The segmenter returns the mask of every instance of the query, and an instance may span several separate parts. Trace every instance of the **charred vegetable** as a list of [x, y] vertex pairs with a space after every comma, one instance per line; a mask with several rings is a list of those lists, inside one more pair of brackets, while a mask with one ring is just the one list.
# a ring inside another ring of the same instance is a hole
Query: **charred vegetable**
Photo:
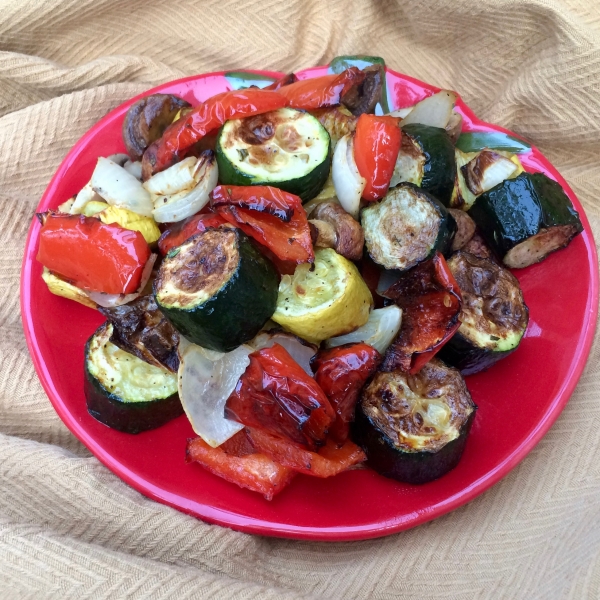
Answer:
[[523, 173], [516, 178], [507, 180], [481, 195], [469, 212], [487, 242], [502, 260], [505, 265], [511, 268], [522, 268], [543, 260], [550, 253], [568, 245], [572, 238], [583, 230], [579, 216], [568, 197], [560, 185], [541, 173]]
[[179, 360], [177, 351], [179, 342], [179, 334], [158, 308], [154, 297], [150, 294], [139, 298], [127, 304], [110, 308], [99, 308], [100, 312], [109, 320], [113, 327], [110, 341], [122, 349], [140, 358], [149, 364], [176, 372], [179, 366]]
[[528, 310], [517, 280], [508, 270], [488, 260], [479, 258], [464, 252], [457, 252], [447, 263], [462, 292], [463, 306], [459, 316], [460, 326], [457, 332], [443, 348], [439, 356], [446, 362], [460, 369], [463, 375], [468, 375], [488, 368], [504, 357], [516, 350], [526, 330], [528, 321]]
[[153, 94], [139, 100], [128, 109], [124, 120], [122, 129], [123, 139], [128, 153], [133, 160], [140, 160], [144, 152], [149, 145], [161, 137], [164, 131], [173, 121], [178, 112], [183, 108], [191, 106], [185, 100], [169, 94]]
[[361, 214], [361, 218], [367, 250], [374, 261], [387, 269], [406, 270], [431, 257], [437, 252], [444, 254], [449, 251], [456, 228], [456, 223], [447, 210], [436, 198], [412, 184], [404, 183], [389, 191], [381, 202], [366, 207]]
[[359, 404], [353, 429], [355, 438], [365, 451], [368, 458], [368, 465], [382, 475], [410, 484], [422, 484], [439, 478], [455, 467], [461, 458], [476, 411], [476, 407], [462, 377], [456, 369], [447, 366], [437, 359], [430, 361], [417, 375], [408, 375], [402, 372], [378, 373], [364, 390]]
[[85, 373], [84, 388], [88, 411], [92, 417], [112, 428], [128, 433], [137, 433], [159, 427], [177, 416], [184, 414], [177, 392], [177, 376], [164, 368], [151, 365], [112, 344], [110, 340], [113, 333], [113, 326], [105, 322], [86, 343], [84, 369]]
[[341, 104], [347, 108], [353, 115], [358, 116], [365, 113], [374, 113], [376, 105], [381, 101], [383, 85], [385, 78], [385, 67], [380, 64], [365, 67], [362, 72], [365, 76], [364, 80], [360, 83], [353, 86], [343, 94], [340, 100]]
[[457, 209], [448, 209], [448, 211], [455, 221], [457, 226], [457, 230], [453, 239], [451, 247], [451, 251], [456, 251], [464, 247], [473, 237], [476, 230], [476, 226], [473, 220], [465, 211]]
[[177, 330], [192, 342], [209, 349], [226, 352], [253, 338], [274, 312], [277, 298], [278, 277], [272, 263], [258, 252], [240, 229], [218, 229], [209, 229], [194, 236], [168, 254], [161, 266], [154, 284], [154, 294], [159, 308], [173, 324]]
[[450, 138], [445, 129], [417, 123], [402, 125], [403, 136], [400, 149], [391, 181], [392, 187], [402, 182], [412, 183], [429, 192], [445, 205], [449, 205], [455, 178], [455, 170], [454, 147]]
[[461, 292], [445, 260], [439, 253], [432, 260], [425, 262], [406, 273], [383, 294], [393, 300], [403, 311], [400, 333], [387, 350], [382, 367], [386, 371], [402, 370], [406, 372], [415, 373], [440, 350], [460, 326], [458, 319], [461, 307]]
[[251, 185], [271, 185], [301, 197], [304, 202], [315, 197], [324, 185], [329, 173], [331, 159], [329, 134], [314, 116], [304, 112], [288, 108], [278, 110], [252, 117], [227, 121], [219, 133], [216, 152], [220, 180], [222, 184], [246, 186]]

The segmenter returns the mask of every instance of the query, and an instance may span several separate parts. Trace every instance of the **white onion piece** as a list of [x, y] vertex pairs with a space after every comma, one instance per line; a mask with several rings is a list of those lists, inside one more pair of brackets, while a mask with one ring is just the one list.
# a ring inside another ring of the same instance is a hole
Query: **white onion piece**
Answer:
[[118, 165], [123, 167], [129, 160], [130, 162], [130, 158], [127, 154], [123, 153], [118, 153], [107, 156], [106, 158], [111, 161]]
[[403, 272], [400, 271], [382, 269], [376, 290], [376, 293], [380, 295], [385, 297], [385, 292], [395, 283], [399, 280]]
[[60, 213], [69, 214], [70, 214], [71, 209], [74, 204], [75, 200], [75, 196], [60, 204], [57, 208], [57, 209]]
[[144, 187], [150, 194], [160, 196], [160, 195], [167, 196], [190, 190], [196, 186], [199, 178], [198, 173], [202, 165], [202, 161], [195, 157], [189, 157], [156, 174], [143, 183]]
[[356, 219], [358, 219], [361, 197], [366, 185], [366, 179], [361, 176], [356, 165], [354, 158], [354, 149], [353, 138], [351, 134], [347, 134], [339, 140], [334, 152], [332, 163], [332, 177], [336, 195], [343, 209]]
[[152, 202], [150, 194], [143, 188], [141, 182], [133, 175], [120, 166], [110, 160], [100, 157], [91, 179], [92, 188], [108, 203], [115, 206], [125, 208], [143, 216], [152, 217]]
[[95, 201], [104, 201], [102, 197], [97, 194], [92, 188], [91, 181], [84, 186], [76, 196], [75, 200], [70, 209], [70, 214], [81, 214], [85, 206], [88, 202]]
[[518, 166], [508, 158], [494, 151], [486, 149], [482, 151], [466, 165], [466, 176], [462, 170], [466, 183], [471, 192], [477, 196], [489, 190], [498, 184], [513, 176], [518, 169]]
[[351, 343], [365, 343], [373, 347], [383, 355], [400, 330], [402, 314], [402, 310], [393, 304], [385, 308], [373, 310], [370, 314], [366, 324], [351, 333], [326, 340], [325, 345], [329, 348]]
[[142, 165], [141, 161], [137, 161], [133, 162], [129, 159], [123, 166], [124, 169], [135, 177], [140, 181], [142, 180]]
[[170, 196], [157, 196], [154, 201], [155, 208], [152, 215], [156, 223], [170, 223], [180, 221], [199, 212], [209, 201], [209, 194], [216, 187], [218, 180], [218, 169], [216, 159], [212, 156], [200, 158], [201, 165], [197, 173], [198, 184], [190, 191], [186, 191]]
[[388, 113], [388, 117], [389, 116], [395, 117], [403, 119], [408, 116], [409, 113], [413, 110], [414, 106], [409, 106], [411, 107], [408, 107], [397, 109]]
[[310, 361], [317, 352], [318, 346], [302, 340], [295, 335], [280, 331], [274, 332], [266, 331], [262, 331], [251, 341], [247, 343], [256, 350], [272, 347], [276, 343], [282, 346], [291, 356], [294, 360], [309, 376], [313, 377], [313, 372], [310, 365]]
[[449, 121], [457, 98], [455, 93], [447, 90], [443, 90], [417, 103], [407, 116], [402, 120], [401, 126], [413, 123], [417, 123], [441, 128], [445, 128]]
[[182, 353], [178, 374], [179, 397], [193, 430], [210, 446], [217, 447], [241, 430], [244, 426], [223, 416], [227, 399], [234, 390], [239, 379], [245, 371], [250, 362], [249, 355], [255, 350], [247, 345], [243, 345], [228, 353], [221, 353], [208, 350], [191, 343]]
[[157, 259], [158, 254], [151, 254], [144, 267], [141, 278], [140, 285], [135, 293], [127, 294], [108, 294], [103, 292], [91, 291], [86, 290], [87, 296], [102, 307], [109, 308], [129, 303], [139, 297], [142, 293], [151, 276], [153, 267]]

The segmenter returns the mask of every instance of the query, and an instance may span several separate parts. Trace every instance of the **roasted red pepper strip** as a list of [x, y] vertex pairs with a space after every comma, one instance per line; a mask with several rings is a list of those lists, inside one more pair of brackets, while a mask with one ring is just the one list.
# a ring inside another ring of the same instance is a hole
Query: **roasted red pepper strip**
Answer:
[[398, 124], [398, 119], [394, 117], [363, 114], [358, 118], [354, 139], [354, 157], [359, 173], [366, 179], [367, 183], [362, 195], [363, 199], [373, 201], [382, 198], [387, 192], [399, 152], [401, 140], [401, 131]]
[[288, 440], [266, 431], [250, 428], [246, 428], [249, 437], [256, 450], [269, 457], [275, 462], [280, 464], [297, 472], [321, 478], [325, 478], [337, 475], [352, 466], [365, 461], [366, 456], [363, 450], [348, 439], [344, 444], [339, 445], [330, 439], [317, 453], [307, 450]]
[[272, 90], [279, 90], [281, 87], [289, 85], [296, 82], [298, 77], [293, 73], [289, 73], [271, 84], [261, 89]]
[[339, 74], [327, 75], [314, 78], [301, 80], [279, 88], [278, 92], [288, 100], [288, 106], [299, 109], [313, 109], [338, 105], [341, 97], [351, 86], [360, 84], [366, 76], [354, 66]]
[[158, 242], [159, 251], [164, 256], [173, 248], [182, 244], [188, 239], [197, 233], [199, 233], [209, 228], [215, 228], [227, 222], [220, 215], [213, 213], [206, 213], [204, 214], [197, 214], [177, 223], [172, 224], [169, 228], [164, 231]]
[[459, 287], [442, 255], [438, 252], [433, 258], [418, 265], [407, 272], [385, 292], [385, 296], [391, 299], [403, 309], [402, 322], [399, 334], [387, 351], [382, 366], [382, 370], [391, 371], [397, 369], [413, 374], [419, 371], [442, 347], [452, 336], [461, 325], [458, 319], [462, 304], [462, 297]]
[[312, 377], [308, 376], [283, 347], [275, 343], [272, 347], [250, 354], [250, 363], [226, 403], [225, 416], [250, 427], [264, 429], [311, 449], [315, 449], [324, 441], [329, 425], [336, 416], [324, 393]]
[[141, 233], [123, 228], [115, 224], [104, 224], [97, 218], [80, 215], [48, 214], [43, 217], [44, 223], [41, 228], [39, 249], [37, 259], [51, 271], [78, 287], [88, 290], [104, 292], [108, 294], [127, 294], [135, 292], [140, 286], [143, 269], [151, 253], [148, 245]]
[[[257, 452], [227, 452], [225, 444], [214, 449], [199, 438], [188, 440], [186, 452], [186, 462], [197, 462], [214, 474], [241, 487], [263, 494], [266, 499], [270, 500], [290, 483], [296, 473], [292, 470], [277, 463], [265, 455]], [[233, 439], [240, 435], [245, 436], [243, 431], [235, 435]], [[230, 440], [230, 445], [236, 444]]]
[[300, 197], [271, 186], [235, 186], [219, 185], [211, 192], [211, 206], [216, 207], [222, 205], [233, 205], [254, 210], [258, 212], [265, 212], [277, 217], [285, 222], [290, 222], [295, 212], [303, 206]]
[[329, 429], [329, 434], [332, 439], [339, 443], [345, 442], [349, 434], [350, 423], [354, 418], [355, 407], [360, 393], [367, 379], [374, 374], [381, 359], [379, 352], [373, 347], [363, 343], [358, 343], [338, 347], [319, 352], [313, 360], [311, 365], [315, 371], [315, 380], [325, 393], [336, 413], [336, 419]]
[[184, 158], [192, 146], [207, 134], [220, 126], [227, 120], [261, 114], [284, 107], [288, 101], [276, 91], [250, 88], [241, 90], [233, 90], [215, 95], [196, 107], [189, 113], [172, 124], [166, 129], [161, 138], [152, 144], [145, 152], [142, 160], [144, 179], [171, 166]]
[[241, 230], [267, 248], [281, 261], [290, 261], [297, 264], [314, 261], [314, 252], [307, 218], [303, 208], [295, 210], [290, 222], [286, 223], [271, 214], [229, 205], [216, 206], [216, 211], [227, 221]]

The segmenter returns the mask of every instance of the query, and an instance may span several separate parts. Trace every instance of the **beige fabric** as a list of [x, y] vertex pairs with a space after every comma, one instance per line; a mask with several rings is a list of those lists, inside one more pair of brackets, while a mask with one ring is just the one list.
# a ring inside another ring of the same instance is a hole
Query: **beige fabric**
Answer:
[[127, 98], [155, 84], [193, 73], [244, 67], [290, 70], [323, 63], [337, 54], [362, 52], [384, 56], [391, 67], [435, 84], [456, 89], [480, 116], [514, 130], [534, 141], [565, 176], [583, 202], [596, 236], [600, 239], [600, 5], [584, 0], [499, 0], [484, 2], [444, 0], [350, 2], [346, 0], [231, 1], [0, 0], [0, 270], [0, 598], [407, 598], [463, 598], [575, 599], [600, 597], [600, 451], [599, 348], [596, 343], [581, 382], [562, 416], [528, 458], [498, 485], [468, 505], [436, 521], [404, 533], [374, 541], [326, 545], [254, 537], [211, 526], [140, 496], [97, 462], [58, 420], [37, 379], [23, 338], [18, 305], [20, 261], [31, 215], [50, 177], [70, 147], [100, 117]]

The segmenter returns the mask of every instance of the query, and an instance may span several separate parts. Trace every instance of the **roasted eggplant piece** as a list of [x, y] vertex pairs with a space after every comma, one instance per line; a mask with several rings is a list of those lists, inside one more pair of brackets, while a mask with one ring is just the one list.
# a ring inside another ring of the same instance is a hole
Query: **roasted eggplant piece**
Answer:
[[149, 145], [161, 137], [164, 131], [173, 121], [178, 112], [182, 109], [191, 106], [187, 101], [170, 94], [153, 94], [139, 100], [128, 109], [123, 123], [122, 132], [124, 142], [128, 153], [132, 160], [136, 161], [141, 160], [144, 152]]
[[104, 323], [86, 343], [84, 365], [84, 390], [88, 411], [93, 418], [112, 428], [124, 432], [134, 434], [159, 427], [184, 413], [177, 391], [177, 375], [163, 368], [148, 364], [137, 357], [119, 348], [110, 341], [114, 327], [109, 323]]
[[453, 237], [456, 231], [456, 223], [439, 200], [413, 184], [403, 183], [389, 191], [381, 202], [371, 204], [362, 210], [361, 218], [367, 250], [374, 261], [387, 269], [408, 270], [421, 262], [430, 258], [438, 251], [445, 255], [450, 249]]
[[444, 258], [438, 253], [430, 260], [419, 265], [401, 276], [383, 295], [396, 303], [403, 310], [402, 321], [399, 334], [387, 349], [381, 369], [385, 371], [394, 371], [398, 369], [411, 373], [415, 373], [440, 350], [456, 331], [460, 324], [458, 320], [461, 307], [461, 292]]
[[469, 212], [487, 242], [506, 266], [510, 268], [523, 268], [542, 260], [550, 253], [567, 246], [575, 235], [584, 230], [578, 214], [560, 185], [541, 173], [523, 173], [513, 179], [508, 179], [480, 196]]
[[367, 455], [367, 464], [381, 475], [412, 484], [422, 484], [439, 478], [455, 467], [461, 458], [477, 409], [459, 371], [446, 365], [438, 359], [433, 359], [415, 376], [398, 371], [377, 373], [364, 390], [357, 409], [353, 431], [353, 437], [362, 447]]
[[486, 369], [516, 350], [526, 330], [528, 322], [528, 311], [517, 279], [506, 269], [484, 258], [478, 258], [465, 252], [458, 252], [449, 259], [448, 265], [462, 292], [463, 305], [459, 316], [460, 326], [458, 330], [440, 352], [440, 357], [447, 363], [461, 370], [463, 375], [473, 374]]
[[122, 349], [140, 358], [149, 364], [165, 368], [173, 372], [177, 372], [179, 365], [178, 351], [179, 334], [158, 308], [154, 297], [150, 294], [139, 298], [127, 304], [110, 308], [99, 307], [99, 311], [112, 323], [113, 329], [110, 341]]

